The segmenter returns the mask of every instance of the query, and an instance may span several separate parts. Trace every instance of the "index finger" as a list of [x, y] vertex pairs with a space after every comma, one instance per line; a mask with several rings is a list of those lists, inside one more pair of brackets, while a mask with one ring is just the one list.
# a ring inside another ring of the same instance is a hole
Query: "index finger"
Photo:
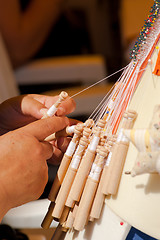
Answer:
[[31, 135], [35, 137], [39, 140], [42, 141], [48, 136], [55, 132], [59, 131], [63, 129], [68, 125], [69, 125], [69, 121], [67, 117], [59, 117], [55, 116], [50, 118], [41, 119], [29, 124], [24, 127], [23, 128], [24, 132]]
[[57, 110], [56, 114], [57, 116], [61, 116], [69, 114], [75, 110], [76, 104], [74, 100], [72, 100], [74, 99], [68, 96], [65, 101], [62, 102]]

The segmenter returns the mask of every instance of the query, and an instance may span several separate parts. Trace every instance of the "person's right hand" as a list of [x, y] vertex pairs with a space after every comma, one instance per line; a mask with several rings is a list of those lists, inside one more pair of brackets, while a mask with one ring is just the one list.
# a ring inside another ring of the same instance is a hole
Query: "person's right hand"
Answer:
[[50, 158], [53, 153], [53, 149], [52, 145], [44, 140], [47, 136], [54, 132], [58, 131], [64, 128], [68, 125], [70, 120], [66, 117], [54, 117], [38, 120], [23, 127], [5, 134], [0, 137], [0, 220], [6, 212], [11, 208], [36, 199], [41, 195], [44, 189], [48, 179], [48, 169], [46, 160]]

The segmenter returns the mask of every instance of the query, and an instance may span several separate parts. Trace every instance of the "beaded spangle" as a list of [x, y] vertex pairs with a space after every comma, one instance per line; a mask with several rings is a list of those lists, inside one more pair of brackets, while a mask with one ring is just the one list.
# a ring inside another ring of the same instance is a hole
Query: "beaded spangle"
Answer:
[[146, 46], [148, 41], [150, 42], [153, 35], [154, 37], [157, 30], [158, 27], [159, 29], [159, 25], [158, 23], [155, 27], [155, 24], [158, 19], [160, 12], [160, 0], [155, 0], [154, 4], [151, 8], [150, 13], [145, 21], [145, 23], [141, 30], [137, 39], [134, 45], [133, 49], [131, 49], [130, 54], [130, 58], [134, 60], [134, 62], [138, 62], [136, 61], [141, 58], [142, 52], [146, 51]]

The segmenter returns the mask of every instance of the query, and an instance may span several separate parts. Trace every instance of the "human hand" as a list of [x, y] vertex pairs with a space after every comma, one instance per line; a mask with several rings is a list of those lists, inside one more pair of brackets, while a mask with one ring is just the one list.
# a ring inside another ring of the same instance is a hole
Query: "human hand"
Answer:
[[56, 117], [55, 117], [38, 120], [23, 127], [5, 134], [0, 137], [0, 164], [1, 168], [0, 175], [0, 219], [11, 208], [36, 199], [41, 195], [47, 182], [48, 178], [48, 169], [46, 160], [50, 158], [53, 153], [53, 149], [52, 145], [44, 140], [47, 136], [54, 132], [58, 131], [64, 128], [70, 124], [70, 120], [65, 117]]
[[[12, 130], [16, 129], [43, 117], [43, 116], [52, 105], [58, 100], [58, 96], [50, 97], [52, 96], [39, 95], [35, 94], [32, 94], [28, 95], [24, 95], [13, 98], [10, 99], [4, 102], [0, 105], [0, 135]], [[74, 100], [68, 97], [64, 102], [62, 102], [56, 114], [58, 116], [62, 116], [71, 113], [75, 108], [75, 104]]]

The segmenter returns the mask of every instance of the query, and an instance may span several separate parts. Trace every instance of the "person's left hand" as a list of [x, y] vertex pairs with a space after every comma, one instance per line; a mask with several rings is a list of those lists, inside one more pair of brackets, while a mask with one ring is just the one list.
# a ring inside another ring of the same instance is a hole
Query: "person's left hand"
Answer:
[[[25, 125], [30, 123], [38, 119], [41, 119], [43, 116], [52, 105], [58, 100], [58, 96], [54, 96], [54, 97], [42, 95], [35, 94], [32, 94], [28, 95], [23, 95], [16, 97], [7, 100], [1, 104], [0, 105], [0, 135], [1, 135], [9, 131], [14, 130]], [[74, 100], [68, 97], [64, 102], [62, 102], [56, 113], [57, 116], [63, 116], [72, 112], [75, 108], [75, 104]]]

